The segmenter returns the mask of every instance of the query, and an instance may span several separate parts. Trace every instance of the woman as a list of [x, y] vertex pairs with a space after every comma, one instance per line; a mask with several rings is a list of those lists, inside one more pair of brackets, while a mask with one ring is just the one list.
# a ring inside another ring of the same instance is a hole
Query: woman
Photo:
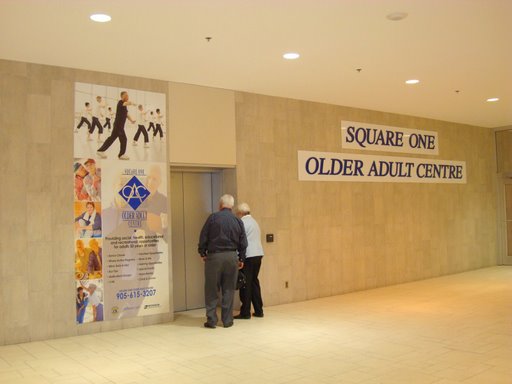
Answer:
[[87, 202], [86, 207], [86, 211], [82, 213], [82, 214], [75, 218], [76, 225], [79, 230], [79, 237], [83, 238], [86, 237], [101, 237], [101, 218], [100, 214], [96, 211], [94, 202]]
[[88, 305], [88, 297], [86, 293], [84, 291], [83, 287], [78, 287], [77, 289], [76, 304], [76, 309], [77, 313], [76, 316], [76, 320], [78, 324], [82, 324], [83, 323], [87, 305]]
[[88, 267], [90, 255], [91, 250], [84, 246], [83, 240], [77, 238], [76, 242], [75, 263], [75, 272], [83, 274], [81, 276], [88, 271]]

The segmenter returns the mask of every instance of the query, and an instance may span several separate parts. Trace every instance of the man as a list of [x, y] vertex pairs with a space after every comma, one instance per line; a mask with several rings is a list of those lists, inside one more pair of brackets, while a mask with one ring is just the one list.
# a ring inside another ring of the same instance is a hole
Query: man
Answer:
[[126, 134], [124, 128], [127, 118], [133, 123], [136, 121], [129, 116], [127, 107], [135, 104], [129, 101], [129, 94], [124, 90], [120, 95], [121, 99], [118, 101], [116, 109], [116, 114], [112, 133], [97, 151], [98, 156], [102, 158], [107, 158], [106, 154], [104, 153], [113, 143], [117, 139], [119, 139], [120, 145], [120, 150], [118, 158], [122, 160], [129, 160], [129, 157], [125, 155], [127, 142]]
[[144, 146], [145, 148], [149, 147], [149, 138], [145, 128], [146, 116], [147, 111], [144, 111], [143, 105], [139, 105], [138, 108], [138, 129], [135, 136], [134, 135], [133, 144], [135, 147], [139, 138], [141, 134], [144, 136]]
[[246, 203], [240, 203], [237, 208], [237, 215], [243, 222], [248, 243], [246, 254], [246, 259], [242, 270], [246, 278], [246, 285], [239, 290], [241, 306], [239, 315], [235, 316], [235, 319], [251, 319], [251, 301], [254, 308], [253, 317], [264, 317], [260, 285], [258, 277], [261, 265], [262, 258], [264, 254], [261, 239], [261, 232], [258, 224], [254, 218], [250, 215], [250, 206]]
[[110, 130], [111, 130], [111, 122], [114, 117], [114, 114], [111, 107], [109, 106], [107, 111], [106, 114], [106, 120], [104, 126], [103, 124], [103, 128]]
[[89, 102], [85, 102], [85, 108], [82, 110], [81, 119], [75, 130], [76, 133], [81, 128], [83, 124], [86, 124], [88, 131], [89, 131], [91, 127], [91, 123], [88, 119], [87, 117], [92, 117], [92, 109]]
[[161, 110], [157, 108], [156, 111], [156, 128], [154, 128], [153, 139], [156, 137], [157, 133], [159, 133], [160, 139], [162, 142], [163, 136], [163, 132], [162, 128], [163, 120], [163, 116], [160, 111]]
[[219, 211], [210, 215], [202, 228], [199, 241], [198, 251], [205, 263], [205, 302], [207, 321], [203, 324], [207, 328], [215, 328], [218, 320], [216, 310], [218, 299], [218, 289], [220, 288], [222, 293], [221, 312], [221, 318], [225, 328], [231, 327], [233, 323], [233, 302], [236, 285], [238, 270], [243, 267], [247, 245], [247, 239], [242, 221], [233, 214], [234, 198], [230, 195], [223, 195], [219, 201]]
[[102, 249], [99, 245], [98, 240], [92, 238], [89, 242], [89, 250], [90, 248], [88, 263], [87, 267], [87, 271], [89, 274], [89, 278], [91, 278], [91, 275], [95, 275], [95, 279], [102, 276]]
[[97, 126], [98, 130], [98, 136], [97, 141], [101, 143], [101, 136], [103, 133], [103, 127], [101, 123], [100, 122], [100, 117], [101, 119], [104, 115], [103, 111], [105, 106], [104, 104], [101, 96], [97, 96], [96, 99], [96, 106], [95, 111], [92, 117], [92, 122], [88, 135], [88, 141], [91, 141], [92, 139], [90, 136], [94, 131]]
[[94, 159], [87, 159], [84, 164], [85, 168], [88, 173], [83, 179], [84, 188], [87, 192], [90, 201], [101, 202], [101, 171], [96, 167], [96, 163]]
[[93, 312], [93, 322], [99, 321], [103, 321], [103, 305], [102, 300], [103, 302], [102, 294], [101, 290], [98, 288], [96, 284], [90, 283], [86, 288], [81, 281], [80, 283], [82, 287], [88, 294], [89, 302], [92, 306]]
[[[150, 111], [149, 122], [148, 129], [148, 133], [152, 132], [151, 131], [152, 128], [154, 132], [156, 132], [155, 123], [155, 119], [154, 112], [152, 111]], [[156, 135], [157, 134], [153, 134], [153, 140]]]

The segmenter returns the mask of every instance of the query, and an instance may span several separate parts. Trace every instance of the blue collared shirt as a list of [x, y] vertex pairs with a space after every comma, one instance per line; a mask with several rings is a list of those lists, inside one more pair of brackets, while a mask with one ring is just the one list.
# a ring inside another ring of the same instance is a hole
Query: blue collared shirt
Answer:
[[243, 222], [233, 214], [230, 209], [225, 208], [210, 215], [202, 228], [199, 240], [198, 251], [201, 256], [205, 256], [209, 253], [213, 253], [233, 251], [238, 251], [238, 256], [241, 261], [244, 261], [246, 256], [247, 240]]

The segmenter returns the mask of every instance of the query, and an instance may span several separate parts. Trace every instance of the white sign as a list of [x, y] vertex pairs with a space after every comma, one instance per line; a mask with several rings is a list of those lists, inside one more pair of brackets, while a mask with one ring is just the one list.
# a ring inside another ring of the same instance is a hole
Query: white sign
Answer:
[[462, 161], [439, 160], [399, 157], [352, 154], [303, 151], [298, 151], [298, 178], [302, 181], [341, 181], [364, 182], [397, 182], [420, 183], [447, 183], [466, 184], [466, 163]]
[[439, 145], [437, 132], [412, 129], [402, 128], [348, 121], [342, 121], [341, 127], [342, 139], [342, 148], [373, 151], [380, 151], [404, 153], [435, 155], [439, 155]]

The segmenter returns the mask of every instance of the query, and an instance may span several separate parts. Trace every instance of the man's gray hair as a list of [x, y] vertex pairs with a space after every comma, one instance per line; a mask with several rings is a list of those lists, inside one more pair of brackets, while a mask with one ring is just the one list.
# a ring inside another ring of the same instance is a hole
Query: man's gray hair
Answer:
[[228, 194], [224, 194], [224, 195], [220, 197], [219, 202], [220, 206], [226, 208], [232, 209], [234, 205], [235, 201], [233, 196]]
[[244, 202], [242, 203], [240, 203], [237, 207], [238, 212], [239, 212], [245, 215], [250, 214], [250, 208], [248, 204]]

